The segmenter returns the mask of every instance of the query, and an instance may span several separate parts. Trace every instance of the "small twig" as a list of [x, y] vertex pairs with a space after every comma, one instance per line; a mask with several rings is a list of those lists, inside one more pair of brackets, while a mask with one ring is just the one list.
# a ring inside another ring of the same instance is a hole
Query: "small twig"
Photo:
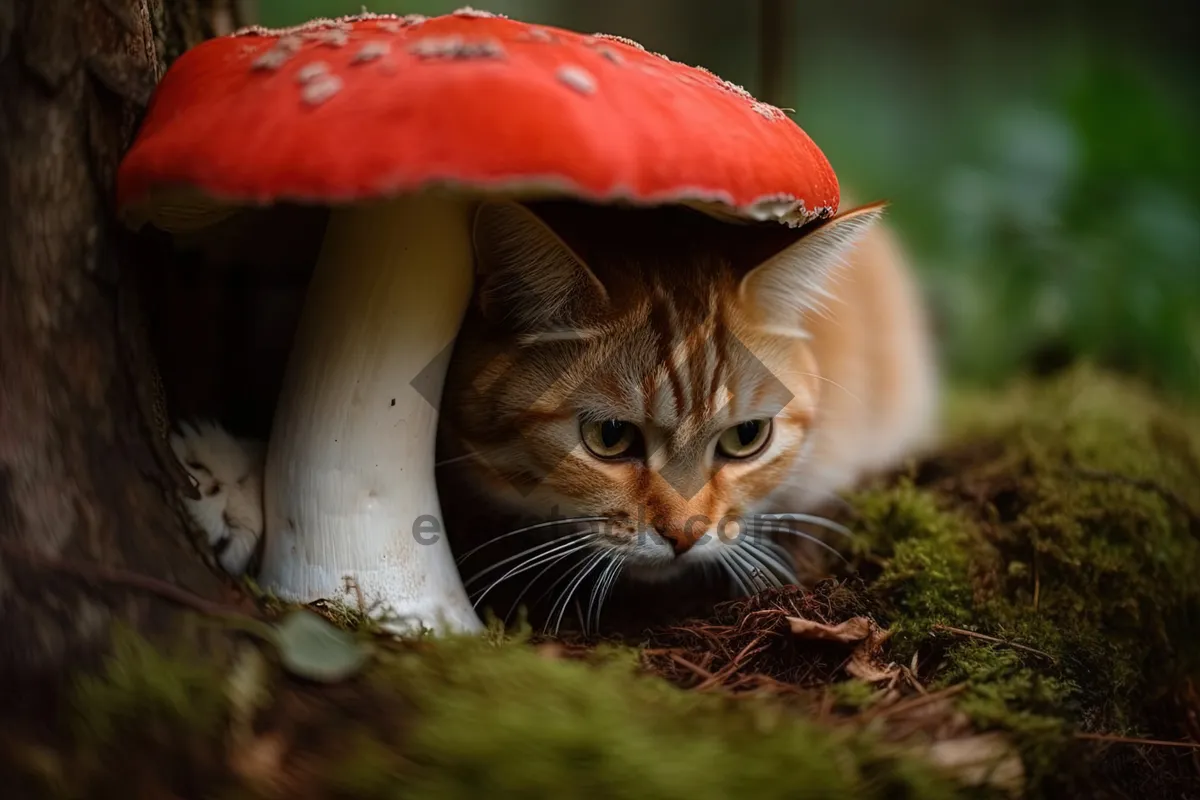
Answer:
[[1084, 740], [1151, 746], [1171, 747], [1200, 750], [1200, 743], [1192, 742], [1181, 742], [1102, 734], [1076, 733], [1074, 738]]
[[904, 667], [900, 667], [900, 673], [920, 695], [924, 695], [928, 694], [928, 690], [921, 684], [911, 669]]
[[933, 630], [940, 631], [1010, 647], [1044, 657], [1053, 663], [1057, 663], [1057, 659], [1052, 655], [1028, 646], [964, 629], [938, 624], [934, 624]]
[[1033, 606], [1034, 613], [1037, 614], [1039, 610], [1040, 592], [1040, 572], [1038, 564], [1038, 559], [1036, 553], [1034, 555], [1034, 583]]
[[753, 653], [747, 653], [748, 648], [760, 641], [761, 637], [752, 642], [739, 653], [737, 657], [694, 688], [699, 691], [703, 691], [721, 685], [729, 678], [737, 672], [741, 665], [740, 659], [744, 656], [755, 654]]
[[755, 652], [754, 648], [758, 646], [762, 641], [764, 637], [761, 633], [754, 639], [742, 648], [742, 650], [737, 654], [733, 660], [734, 665], [740, 665], [744, 659]]
[[255, 619], [252, 615], [231, 606], [207, 600], [183, 588], [149, 576], [96, 564], [83, 563], [48, 557], [4, 540], [0, 545], [0, 550], [33, 566], [76, 577], [87, 582], [120, 586], [151, 594], [204, 615], [226, 618]]
[[707, 680], [713, 678], [712, 673], [687, 660], [675, 654], [671, 653], [669, 657], [671, 661], [695, 674], [703, 680]]
[[888, 706], [876, 706], [870, 709], [863, 715], [866, 720], [888, 716], [916, 709], [943, 699], [952, 697], [964, 691], [967, 687], [967, 683], [960, 683], [940, 690], [920, 695], [910, 700], [901, 701]]

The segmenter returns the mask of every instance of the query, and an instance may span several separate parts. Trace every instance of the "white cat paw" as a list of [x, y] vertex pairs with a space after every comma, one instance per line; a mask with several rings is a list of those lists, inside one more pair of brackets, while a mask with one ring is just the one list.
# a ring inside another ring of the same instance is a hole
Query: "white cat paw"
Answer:
[[234, 437], [218, 424], [205, 421], [179, 423], [179, 432], [171, 435], [172, 449], [194, 482], [200, 495], [199, 499], [181, 498], [193, 521], [204, 534], [222, 568], [232, 575], [243, 576], [256, 554], [264, 528], [263, 513], [262, 479], [265, 449], [263, 443]]

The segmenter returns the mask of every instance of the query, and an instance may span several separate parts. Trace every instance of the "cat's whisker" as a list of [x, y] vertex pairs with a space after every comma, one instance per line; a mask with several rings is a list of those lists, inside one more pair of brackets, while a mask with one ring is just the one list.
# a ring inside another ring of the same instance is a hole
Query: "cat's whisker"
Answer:
[[521, 600], [538, 580], [544, 575], [571, 555], [573, 553], [567, 553], [551, 561], [530, 580], [526, 584], [518, 594], [511, 605], [508, 613], [505, 618], [505, 624], [507, 625], [509, 620], [520, 604]]
[[841, 384], [825, 376], [816, 373], [806, 372], [800, 372], [795, 374], [811, 377], [829, 384], [834, 387], [842, 391], [853, 401], [861, 405], [865, 405], [864, 401], [857, 395]]
[[473, 548], [458, 558], [457, 563], [461, 563], [473, 554], [486, 547], [507, 538], [531, 531], [560, 525], [587, 522], [604, 522], [609, 518], [602, 516], [586, 516], [547, 521], [531, 525], [501, 534]]
[[587, 575], [600, 563], [610, 555], [610, 549], [605, 549], [598, 552], [590, 558], [585, 560], [575, 573], [567, 587], [560, 595], [551, 609], [550, 615], [553, 616], [555, 608], [559, 609], [552, 634], [557, 637], [563, 617], [573, 595]]
[[764, 325], [759, 329], [763, 332], [775, 336], [795, 339], [803, 341], [809, 341], [813, 338], [811, 333], [804, 328], [792, 326], [768, 325]]
[[592, 555], [585, 553], [576, 564], [567, 567], [561, 573], [529, 606], [532, 608], [539, 606], [553, 590], [566, 580], [569, 580], [571, 576], [575, 574], [574, 570], [587, 562]]
[[589, 546], [585, 543], [565, 552], [554, 556], [537, 558], [535, 563], [524, 564], [492, 583], [481, 593], [475, 599], [472, 603], [473, 608], [477, 608], [484, 598], [493, 588], [509, 578], [535, 568], [546, 564], [552, 566], [577, 552], [585, 549]]
[[[785, 560], [780, 558], [771, 548], [764, 546], [764, 543], [748, 540], [745, 544], [748, 552], [753, 554], [756, 559], [782, 579], [793, 585], [799, 582], [793, 566], [788, 563], [790, 556]], [[783, 548], [779, 548], [780, 552], [787, 554]], [[769, 546], [773, 542], [767, 542]]]
[[[792, 552], [777, 542], [763, 540], [758, 542], [759, 547], [766, 548], [788, 562], [794, 564], [798, 562], [802, 563], [807, 567], [814, 570], [819, 566], [806, 554]], [[804, 587], [797, 578], [794, 584], [804, 591]]]
[[580, 529], [564, 536], [537, 543], [513, 555], [507, 557], [483, 569], [469, 577], [464, 579], [464, 587], [467, 587], [484, 576], [514, 561], [536, 554], [541, 551], [560, 545], [566, 540], [577, 534], [581, 535], [587, 533], [586, 529]]
[[627, 556], [621, 555], [611, 559], [594, 586], [589, 601], [588, 614], [585, 623], [585, 635], [589, 625], [594, 623], [594, 630], [598, 632], [602, 608]]
[[751, 524], [760, 519], [776, 523], [795, 522], [806, 523], [818, 526], [839, 534], [847, 538], [854, 538], [853, 532], [848, 528], [831, 520], [815, 515], [799, 513], [780, 513], [778, 514], [755, 514], [750, 516]]
[[748, 548], [734, 547], [729, 549], [730, 556], [741, 564], [757, 594], [761, 582], [763, 589], [772, 585], [781, 586], [777, 578], [771, 572], [763, 570], [763, 565], [750, 555]]
[[776, 570], [763, 556], [761, 552], [751, 546], [744, 550], [744, 556], [755, 563], [758, 567], [759, 573], [764, 576], [767, 582], [775, 588], [783, 588], [784, 582]]
[[838, 550], [817, 537], [802, 531], [784, 527], [763, 526], [759, 526], [755, 529], [761, 532], [769, 532], [780, 533], [797, 537], [809, 541], [835, 556], [844, 563], [849, 564], [848, 559]]
[[764, 538], [755, 542], [754, 546], [764, 551], [772, 553], [785, 563], [794, 563], [794, 554], [778, 542], [768, 538]]
[[435, 468], [440, 468], [472, 459], [482, 457], [482, 454], [476, 451], [471, 451], [462, 455], [444, 459], [435, 463]]
[[595, 625], [598, 633], [600, 624], [600, 620], [603, 608], [605, 604], [611, 595], [621, 574], [628, 556], [622, 554], [617, 561], [609, 578], [602, 594], [596, 610]]
[[[464, 582], [464, 587], [468, 586], [486, 574], [493, 571], [518, 558], [526, 559], [513, 567], [508, 572], [495, 582], [498, 583], [545, 561], [541, 560], [566, 550], [571, 550], [576, 547], [581, 548], [588, 546], [596, 534], [578, 536], [568, 536], [535, 546], [479, 572]], [[547, 550], [548, 545], [552, 548]]]
[[601, 572], [597, 579], [593, 584], [589, 596], [586, 615], [581, 617], [581, 621], [585, 636], [589, 632], [592, 615], [596, 601], [608, 573], [616, 562], [616, 559], [612, 559]]
[[576, 546], [563, 553], [536, 556], [521, 564], [490, 584], [476, 596], [472, 603], [473, 607], [477, 608], [487, 594], [498, 585], [511, 577], [518, 575], [545, 564], [552, 565], [573, 554], [587, 548], [588, 544], [584, 543], [571, 543]]
[[[584, 570], [580, 573], [566, 594], [567, 598], [571, 598], [582, 585], [585, 579], [599, 566], [612, 559], [612, 549], [608, 548], [598, 554], [598, 557]], [[563, 615], [566, 609], [566, 602], [561, 608], [554, 632], [557, 636]], [[586, 622], [584, 622], [584, 626], [583, 634], [587, 634]], [[579, 603], [576, 599], [576, 607]]]
[[729, 557], [727, 551], [723, 550], [718, 552], [718, 556], [727, 574], [738, 587], [744, 596], [751, 596], [753, 593], [745, 582], [739, 569], [737, 563], [732, 561]]
[[[811, 488], [811, 478], [801, 475], [787, 475], [776, 486], [776, 491], [789, 488], [808, 493]], [[819, 498], [821, 503], [826, 503], [844, 510], [851, 511], [855, 508], [846, 498], [836, 491], [824, 490], [815, 494], [815, 498]]]
[[435, 470], [474, 459], [479, 460], [506, 458], [513, 456], [521, 456], [521, 448], [514, 444], [502, 444], [485, 448], [478, 448], [463, 440], [457, 449], [466, 451], [458, 455], [451, 456], [435, 461]]
[[517, 337], [517, 342], [520, 347], [529, 347], [537, 344], [582, 341], [593, 341], [607, 335], [609, 331], [605, 329], [589, 328], [558, 328], [532, 333], [522, 334]]

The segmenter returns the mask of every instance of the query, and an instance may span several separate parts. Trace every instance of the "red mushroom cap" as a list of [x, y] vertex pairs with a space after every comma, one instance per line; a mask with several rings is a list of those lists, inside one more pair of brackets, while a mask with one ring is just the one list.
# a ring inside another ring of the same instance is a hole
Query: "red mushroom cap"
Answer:
[[164, 205], [207, 198], [225, 206], [287, 201], [337, 204], [409, 192], [437, 184], [482, 190], [549, 194], [593, 200], [710, 205], [743, 218], [800, 224], [835, 213], [839, 202], [838, 180], [821, 150], [785, 113], [703, 69], [678, 64], [619, 37], [590, 36], [465, 9], [436, 18], [366, 14], [276, 31], [254, 28], [204, 42], [178, 58], [159, 84], [137, 138], [118, 170], [117, 203], [130, 221], [154, 218]]

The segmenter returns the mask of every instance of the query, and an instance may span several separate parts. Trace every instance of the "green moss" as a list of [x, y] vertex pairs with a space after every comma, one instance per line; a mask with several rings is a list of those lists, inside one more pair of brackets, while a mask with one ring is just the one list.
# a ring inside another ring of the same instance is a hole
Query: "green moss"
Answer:
[[[1000, 401], [961, 397], [954, 407], [955, 435], [943, 453], [897, 484], [865, 491], [855, 499], [864, 540], [859, 549], [875, 558], [872, 588], [881, 613], [895, 625], [900, 656], [924, 648], [943, 660], [936, 679], [969, 685], [961, 705], [979, 722], [1022, 733], [1046, 769], [1066, 726], [1120, 734], [1149, 735], [1164, 727], [1156, 717], [1158, 703], [1188, 675], [1200, 674], [1200, 522], [1200, 428], [1189, 414], [1167, 407], [1134, 384], [1080, 368], [1046, 384], [1022, 383]], [[1040, 651], [1043, 655], [947, 633], [940, 625], [966, 629]]]
[[862, 710], [870, 707], [879, 700], [883, 692], [873, 684], [857, 679], [850, 679], [831, 684], [828, 688], [835, 706], [840, 708], [854, 710]]
[[193, 731], [206, 733], [215, 730], [224, 718], [225, 708], [224, 693], [220, 675], [207, 660], [184, 657], [161, 651], [125, 628], [114, 631], [112, 650], [97, 674], [79, 678], [76, 683], [73, 701], [75, 731], [81, 742], [101, 747], [114, 743], [134, 729], [143, 730], [157, 726], [174, 729], [182, 725]]
[[181, 789], [192, 784], [200, 774], [206, 782], [225, 774], [220, 754], [228, 707], [222, 671], [210, 652], [202, 655], [185, 645], [169, 650], [151, 644], [124, 628], [114, 630], [112, 649], [97, 672], [77, 678], [67, 704], [68, 726], [74, 743], [69, 792], [62, 786], [56, 788], [68, 795], [106, 796], [106, 792], [123, 786], [130, 796], [138, 794], [132, 787], [142, 782]]
[[967, 683], [968, 689], [958, 704], [959, 709], [968, 714], [977, 725], [986, 728], [999, 727], [1014, 733], [1024, 761], [1035, 776], [1047, 776], [1057, 769], [1057, 759], [1069, 742], [1068, 724], [1062, 715], [1066, 704], [1077, 687], [1056, 674], [1048, 674], [1045, 665], [1030, 667], [1019, 651], [979, 641], [967, 641], [952, 649], [938, 682], [943, 686]]
[[[635, 671], [626, 650], [582, 661], [548, 658], [519, 643], [495, 644], [473, 640], [445, 640], [420, 651], [394, 655], [379, 678], [403, 689], [415, 706], [414, 722], [406, 738], [404, 767], [377, 765], [380, 770], [405, 776], [395, 793], [430, 798], [545, 795], [568, 791], [572, 797], [689, 798], [745, 796], [766, 797], [955, 797], [952, 786], [915, 761], [864, 735], [819, 726], [778, 705], [682, 690]], [[361, 756], [346, 766], [361, 787]]]
[[402, 780], [404, 762], [395, 749], [380, 741], [369, 731], [358, 730], [351, 733], [345, 754], [325, 771], [324, 781], [330, 795], [337, 797], [370, 798], [385, 798], [393, 795], [398, 782]]
[[896, 486], [863, 494], [856, 499], [861, 536], [855, 544], [860, 554], [886, 557], [884, 568], [872, 583], [873, 592], [882, 600], [883, 611], [892, 622], [897, 656], [905, 660], [936, 624], [956, 625], [972, 615], [973, 593], [972, 572], [982, 558], [983, 542], [972, 530], [969, 522], [941, 508], [936, 496], [915, 487], [910, 480], [902, 480]]
[[[955, 687], [954, 702], [978, 727], [1008, 730], [1022, 755], [1036, 794], [1054, 796], [1074, 781], [1073, 796], [1095, 796], [1094, 775], [1120, 782], [1119, 793], [1178, 797], [1185, 777], [1158, 781], [1172, 766], [1142, 755], [1099, 762], [1100, 748], [1079, 749], [1074, 730], [1177, 739], [1176, 720], [1161, 712], [1186, 677], [1200, 672], [1200, 426], [1127, 382], [1080, 369], [1047, 384], [1022, 384], [1000, 399], [956, 398], [953, 437], [940, 451], [904, 475], [854, 495], [857, 564], [866, 589], [835, 604], [874, 616], [893, 631], [886, 658], [915, 667], [920, 680], [934, 690]], [[267, 659], [263, 704], [231, 714], [226, 692], [236, 677], [207, 653], [157, 649], [124, 632], [97, 674], [77, 681], [71, 696], [71, 748], [53, 758], [37, 752], [39, 781], [55, 775], [55, 796], [259, 796], [246, 771], [281, 781], [292, 796], [441, 798], [567, 794], [573, 797], [960, 797], [966, 794], [910, 749], [885, 740], [887, 726], [846, 724], [807, 716], [802, 702], [680, 689], [644, 673], [637, 647], [611, 644], [561, 658], [530, 644], [527, 624], [507, 635], [497, 622], [481, 637], [378, 642], [366, 672], [344, 683], [318, 687], [285, 675]], [[880, 700], [879, 688], [853, 679], [828, 688], [835, 707], [844, 713], [871, 707]], [[329, 619], [369, 637], [378, 626], [357, 611], [335, 603], [322, 609]], [[262, 756], [237, 762], [253, 743], [271, 745], [275, 736], [290, 748], [281, 767]]]

